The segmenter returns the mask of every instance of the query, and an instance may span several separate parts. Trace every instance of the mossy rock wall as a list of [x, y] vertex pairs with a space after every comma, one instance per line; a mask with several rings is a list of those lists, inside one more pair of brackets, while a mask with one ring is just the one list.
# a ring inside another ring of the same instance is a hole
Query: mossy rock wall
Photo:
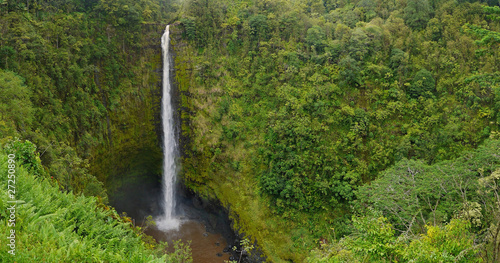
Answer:
[[[211, 123], [210, 118], [215, 112], [222, 96], [221, 91], [217, 87], [209, 88], [201, 86], [197, 81], [199, 69], [195, 68], [201, 65], [205, 67], [214, 66], [209, 63], [197, 61], [197, 51], [183, 39], [181, 26], [174, 24], [171, 28], [171, 39], [175, 55], [175, 79], [180, 95], [180, 107], [178, 108], [181, 119], [182, 168], [180, 177], [188, 188], [192, 190], [202, 197], [219, 201], [229, 210], [229, 215], [233, 222], [232, 228], [241, 235], [250, 238], [258, 247], [254, 252], [261, 251], [269, 262], [302, 262], [304, 258], [303, 247], [299, 248], [293, 247], [292, 235], [296, 234], [293, 229], [297, 228], [294, 223], [288, 222], [273, 215], [267, 201], [259, 195], [257, 183], [254, 179], [255, 169], [253, 159], [256, 155], [255, 148], [246, 147], [242, 144], [231, 145], [221, 139], [222, 135], [222, 129], [221, 124]], [[236, 162], [241, 163], [244, 169], [238, 169]], [[313, 240], [307, 240], [303, 243], [311, 244]]]
[[[121, 95], [122, 104], [117, 108], [109, 111], [111, 138], [110, 142], [95, 149], [91, 165], [92, 173], [104, 182], [110, 198], [110, 203], [116, 206], [118, 210], [124, 209], [121, 206], [132, 200], [138, 200], [137, 195], [147, 193], [149, 189], [157, 187], [161, 179], [162, 159], [161, 141], [162, 135], [161, 115], [162, 69], [161, 37], [164, 29], [164, 25], [143, 25], [143, 31], [144, 37], [140, 54], [129, 54], [139, 59], [134, 68], [136, 85], [131, 89]], [[145, 201], [149, 200], [159, 193], [153, 193], [152, 196], [135, 205], [143, 207]], [[143, 209], [148, 211], [155, 210], [155, 206]]]

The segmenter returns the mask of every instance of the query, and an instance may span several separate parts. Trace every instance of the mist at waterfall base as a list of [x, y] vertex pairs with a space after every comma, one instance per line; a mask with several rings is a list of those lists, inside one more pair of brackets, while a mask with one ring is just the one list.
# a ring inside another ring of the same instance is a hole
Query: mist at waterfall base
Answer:
[[[183, 222], [177, 230], [166, 231], [162, 231], [155, 227], [150, 227], [146, 228], [145, 233], [153, 237], [158, 241], [168, 242], [169, 246], [168, 252], [173, 252], [173, 242], [180, 239], [184, 243], [191, 241], [190, 245], [194, 263], [222, 263], [233, 255], [236, 259], [237, 253], [231, 249], [232, 254], [223, 252], [229, 247], [233, 247], [239, 244], [238, 238], [231, 228], [231, 222], [225, 209], [216, 203], [203, 199], [197, 196], [182, 185], [178, 183], [176, 186], [176, 213]], [[126, 212], [133, 220], [136, 226], [142, 227], [146, 227], [146, 217], [151, 214], [154, 219], [161, 217], [162, 213], [160, 205], [163, 195], [161, 189], [161, 183], [150, 181], [147, 183], [143, 183], [131, 185], [121, 188], [121, 192], [128, 194], [112, 203], [119, 213]]]
[[193, 262], [210, 263], [221, 263], [235, 256], [235, 252], [227, 248], [239, 244], [237, 238], [230, 228], [231, 223], [228, 218], [228, 216], [221, 207], [201, 199], [185, 189], [182, 189], [176, 193], [177, 203], [176, 215], [179, 216], [180, 223], [178, 228], [164, 231], [157, 227], [151, 227], [146, 229], [145, 233], [153, 237], [158, 241], [164, 241], [169, 243], [168, 252], [174, 252], [173, 242], [179, 240], [185, 243], [190, 242], [190, 246], [193, 259]]

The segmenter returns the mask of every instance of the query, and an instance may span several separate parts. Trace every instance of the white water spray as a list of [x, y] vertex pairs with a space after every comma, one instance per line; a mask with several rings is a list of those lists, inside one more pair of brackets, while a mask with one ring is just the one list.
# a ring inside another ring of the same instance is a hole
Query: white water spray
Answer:
[[163, 209], [163, 216], [157, 220], [157, 227], [161, 230], [165, 231], [175, 229], [180, 225], [180, 221], [176, 218], [174, 213], [175, 207], [175, 193], [174, 189], [177, 171], [176, 161], [177, 153], [177, 142], [175, 136], [174, 127], [173, 110], [171, 97], [170, 76], [169, 43], [169, 25], [167, 25], [164, 33], [161, 39], [163, 58], [163, 82], [162, 111], [161, 113], [163, 125], [163, 152], [164, 156], [163, 167], [163, 185], [162, 183], [163, 197], [162, 203]]

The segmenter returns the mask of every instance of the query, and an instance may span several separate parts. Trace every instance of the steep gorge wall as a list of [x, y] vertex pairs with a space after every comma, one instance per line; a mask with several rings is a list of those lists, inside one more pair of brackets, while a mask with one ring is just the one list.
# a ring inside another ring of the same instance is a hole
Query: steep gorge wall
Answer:
[[[195, 48], [185, 40], [181, 25], [177, 23], [170, 27], [171, 33], [171, 41], [175, 54], [175, 81], [178, 89], [180, 101], [178, 109], [181, 120], [181, 132], [180, 139], [182, 154], [182, 166], [180, 178], [188, 189], [192, 190], [200, 197], [213, 203], [220, 203], [228, 212], [231, 222], [231, 227], [242, 238], [248, 238], [254, 245], [253, 253], [251, 257], [252, 262], [260, 262], [265, 259], [270, 262], [284, 262], [288, 260], [295, 262], [302, 262], [305, 254], [292, 247], [291, 234], [296, 233], [292, 229], [294, 224], [274, 216], [266, 200], [259, 195], [257, 183], [254, 179], [256, 172], [252, 164], [256, 155], [256, 148], [244, 147], [241, 142], [234, 146], [223, 139], [223, 124], [211, 122], [210, 118], [218, 113], [223, 92], [217, 86], [211, 87], [206, 87], [200, 84], [199, 80], [206, 69], [218, 66], [207, 61], [201, 61]], [[238, 162], [244, 163], [242, 171], [233, 165]]]
[[161, 144], [161, 118], [160, 114], [162, 65], [160, 39], [164, 26], [160, 24], [143, 25], [142, 33], [143, 37], [141, 54], [129, 54], [135, 59], [133, 70], [136, 83], [131, 89], [122, 91], [121, 98], [122, 104], [118, 107], [109, 112], [110, 116], [112, 141], [95, 149], [95, 158], [91, 160], [92, 173], [104, 182], [110, 198], [110, 203], [120, 211], [137, 211], [128, 215], [140, 218], [158, 209], [153, 202], [159, 193], [159, 183], [161, 179], [161, 165], [162, 161]]

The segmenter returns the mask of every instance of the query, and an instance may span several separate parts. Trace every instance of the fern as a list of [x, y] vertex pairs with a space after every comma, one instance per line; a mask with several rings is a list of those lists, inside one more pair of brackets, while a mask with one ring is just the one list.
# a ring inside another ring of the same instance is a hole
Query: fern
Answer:
[[[117, 212], [112, 210], [107, 211], [97, 206], [97, 199], [94, 197], [76, 196], [71, 193], [63, 193], [47, 179], [30, 175], [27, 170], [22, 167], [16, 167], [16, 199], [20, 200], [16, 206], [16, 255], [12, 256], [7, 253], [8, 249], [5, 238], [0, 239], [0, 262], [142, 262], [167, 262], [168, 255], [160, 257], [156, 256], [153, 251], [146, 249], [142, 240], [132, 229], [129, 223], [124, 223], [115, 218], [119, 218]], [[2, 189], [0, 195], [0, 202], [4, 207], [8, 200], [7, 191], [7, 177], [0, 177], [0, 184]], [[0, 231], [6, 233], [11, 230], [7, 225], [8, 215], [5, 211], [0, 211]], [[7, 174], [7, 156], [0, 152], [0, 174]]]

